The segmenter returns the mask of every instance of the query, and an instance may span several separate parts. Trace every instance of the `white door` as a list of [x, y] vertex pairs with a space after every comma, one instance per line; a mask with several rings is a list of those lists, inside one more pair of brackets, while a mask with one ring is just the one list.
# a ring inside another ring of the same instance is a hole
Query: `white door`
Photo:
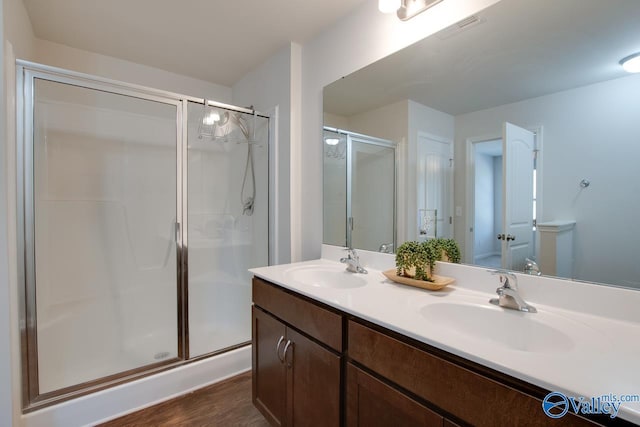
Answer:
[[506, 122], [503, 127], [503, 230], [498, 236], [502, 241], [502, 267], [511, 270], [522, 271], [525, 264], [525, 258], [533, 256], [533, 177], [535, 142], [535, 133]]
[[453, 145], [450, 141], [424, 133], [419, 133], [417, 148], [417, 224], [418, 229], [416, 233], [419, 240], [436, 237], [453, 238], [452, 227], [451, 205], [452, 181]]

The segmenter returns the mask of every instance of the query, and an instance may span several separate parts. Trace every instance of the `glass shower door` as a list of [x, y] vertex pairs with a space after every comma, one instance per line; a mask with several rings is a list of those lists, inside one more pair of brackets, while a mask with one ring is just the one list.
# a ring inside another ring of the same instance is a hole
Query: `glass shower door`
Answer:
[[383, 245], [394, 249], [395, 239], [395, 148], [387, 145], [380, 145], [371, 139], [358, 136], [350, 136], [351, 142], [351, 149], [349, 153], [349, 165], [351, 169], [348, 180], [351, 188], [350, 215], [352, 219], [351, 238], [351, 247], [372, 251], [380, 251]]
[[347, 246], [347, 139], [347, 135], [324, 129], [323, 134], [323, 243], [331, 245], [342, 246]]
[[27, 236], [31, 232], [35, 247], [28, 254], [28, 287], [33, 291], [31, 305], [36, 307], [36, 330], [31, 332], [29, 344], [37, 346], [37, 384], [31, 384], [30, 395], [44, 394], [179, 358], [176, 225], [178, 200], [178, 102], [165, 102], [37, 78], [33, 79], [33, 145], [26, 143], [26, 158], [34, 161], [25, 165]]
[[251, 275], [247, 269], [268, 265], [268, 118], [240, 111], [189, 102], [187, 110], [188, 132], [188, 212], [187, 216], [188, 278], [188, 304], [189, 358], [222, 351], [247, 343], [251, 338]]

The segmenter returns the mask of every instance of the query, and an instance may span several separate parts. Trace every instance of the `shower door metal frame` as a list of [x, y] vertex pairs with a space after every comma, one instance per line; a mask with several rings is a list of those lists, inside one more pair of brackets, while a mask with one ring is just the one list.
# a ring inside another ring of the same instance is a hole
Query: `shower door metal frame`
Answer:
[[[21, 354], [22, 394], [22, 412], [26, 413], [116, 385], [144, 377], [247, 345], [243, 343], [190, 359], [188, 341], [188, 244], [187, 193], [188, 187], [187, 106], [189, 101], [258, 116], [270, 120], [269, 116], [254, 110], [141, 86], [21, 60], [16, 60], [16, 91], [17, 195], [17, 249], [19, 297], [18, 306]], [[177, 357], [42, 394], [39, 393], [36, 308], [34, 178], [33, 152], [34, 87], [36, 78], [170, 105], [176, 107], [176, 220], [177, 303], [178, 347]]]

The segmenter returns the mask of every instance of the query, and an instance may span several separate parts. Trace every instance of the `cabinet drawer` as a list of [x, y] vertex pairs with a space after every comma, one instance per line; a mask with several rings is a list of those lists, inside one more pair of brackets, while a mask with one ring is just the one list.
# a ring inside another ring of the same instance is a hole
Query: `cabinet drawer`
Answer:
[[256, 305], [271, 313], [285, 322], [306, 333], [337, 351], [342, 352], [342, 316], [291, 294], [261, 279], [253, 277], [253, 300]]
[[[358, 362], [409, 391], [439, 407], [443, 410], [468, 423], [479, 426], [511, 425], [546, 426], [555, 421], [543, 414], [541, 401], [528, 395], [422, 350], [353, 321], [348, 322], [348, 354], [351, 359]], [[562, 420], [562, 425], [573, 426], [593, 426], [591, 422], [568, 413]]]

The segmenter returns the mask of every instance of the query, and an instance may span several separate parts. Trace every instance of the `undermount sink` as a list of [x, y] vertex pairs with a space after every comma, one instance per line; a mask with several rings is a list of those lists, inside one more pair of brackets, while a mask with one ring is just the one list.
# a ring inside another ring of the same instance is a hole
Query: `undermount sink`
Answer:
[[[511, 350], [539, 353], [562, 353], [571, 351], [575, 345], [575, 339], [552, 324], [552, 319], [547, 319], [543, 313], [531, 314], [496, 307], [466, 304], [437, 303], [422, 307], [420, 313], [428, 322], [432, 322], [440, 328], [499, 346]], [[571, 335], [589, 333], [589, 329], [581, 325], [571, 325]]]
[[294, 267], [288, 270], [284, 274], [286, 279], [311, 286], [323, 288], [346, 289], [362, 287], [366, 285], [367, 280], [355, 273], [347, 272], [344, 266], [340, 265], [335, 266], [327, 265], [308, 265], [304, 266]]

